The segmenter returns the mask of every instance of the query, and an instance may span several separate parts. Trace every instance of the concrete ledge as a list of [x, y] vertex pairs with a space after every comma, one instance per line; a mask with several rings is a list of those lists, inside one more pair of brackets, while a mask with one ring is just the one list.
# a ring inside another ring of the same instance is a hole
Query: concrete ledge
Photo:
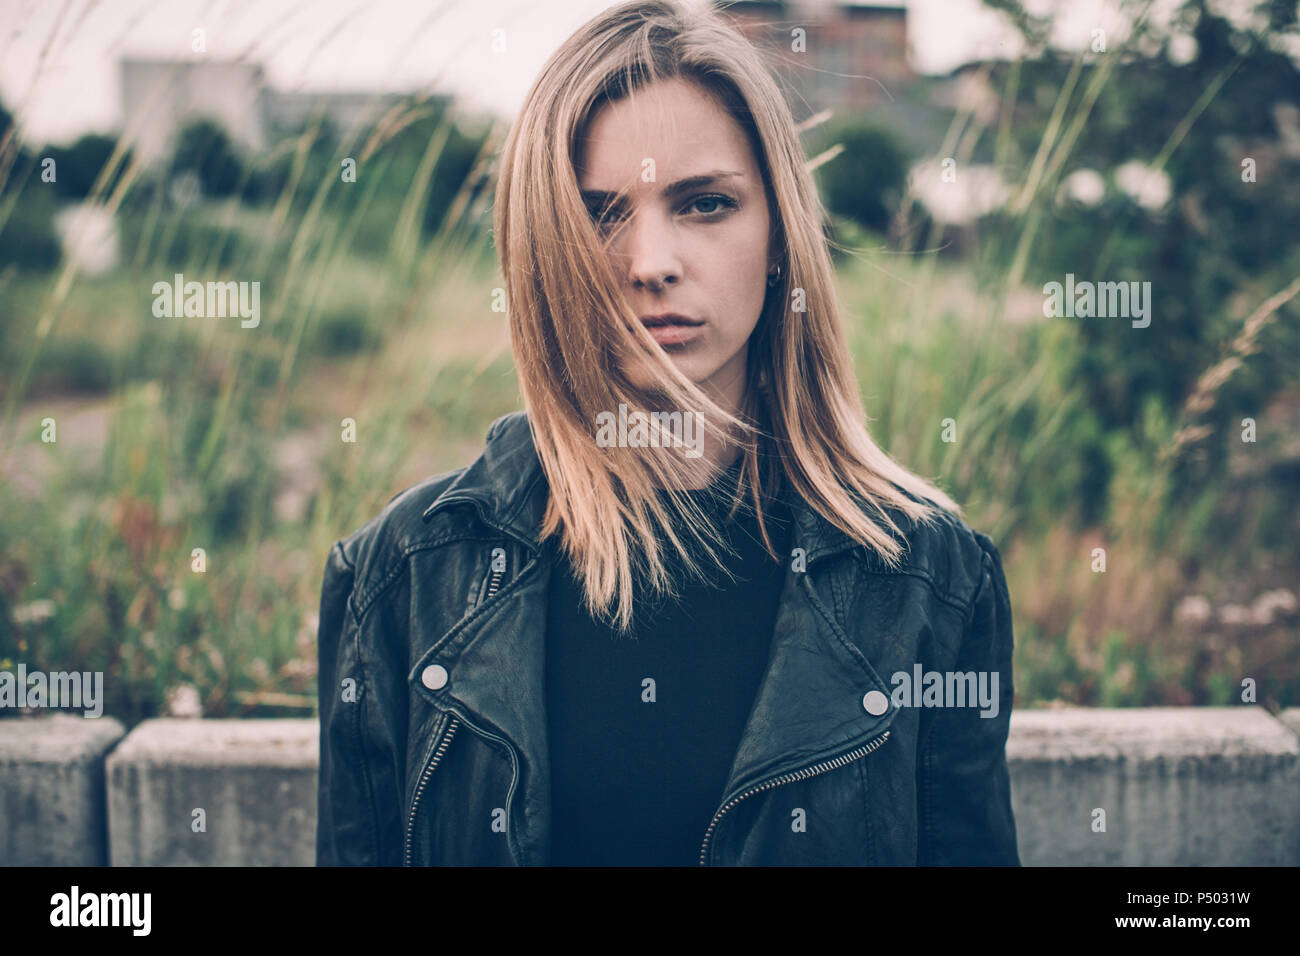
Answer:
[[103, 866], [108, 863], [103, 757], [124, 735], [124, 726], [111, 717], [89, 718], [62, 713], [0, 719], [0, 866]]
[[[0, 720], [0, 863], [31, 865], [83, 865], [111, 861], [113, 865], [313, 865], [315, 850], [318, 723], [313, 719], [259, 720], [151, 720], [124, 737], [117, 721], [55, 715]], [[1300, 707], [1274, 718], [1257, 706], [1223, 708], [1059, 709], [1014, 711], [1007, 751], [1022, 862], [1026, 865], [1300, 865]], [[1105, 832], [1094, 831], [1094, 810], [1105, 810]], [[195, 810], [202, 809], [204, 829], [197, 829]]]
[[319, 723], [315, 719], [209, 720], [157, 719], [139, 724], [107, 760], [110, 859], [113, 865], [214, 865], [219, 866], [314, 865]]
[[1300, 738], [1300, 708], [1289, 708], [1282, 711], [1279, 715], [1279, 720]]
[[[1071, 709], [1013, 711], [1007, 750], [1022, 862], [1026, 865], [1297, 865], [1300, 861], [1300, 741], [1284, 725], [1260, 707], [1221, 708]], [[1105, 832], [1093, 831], [1095, 810], [1105, 811]]]

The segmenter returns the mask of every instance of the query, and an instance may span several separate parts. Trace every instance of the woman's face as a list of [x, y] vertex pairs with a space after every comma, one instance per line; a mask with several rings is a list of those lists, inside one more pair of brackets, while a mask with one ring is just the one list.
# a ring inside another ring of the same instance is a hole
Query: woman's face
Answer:
[[[757, 159], [742, 128], [728, 112], [698, 86], [675, 78], [639, 89], [634, 99], [604, 103], [590, 120], [576, 158], [578, 182], [588, 209], [608, 242], [608, 253], [635, 313], [643, 319], [673, 313], [699, 324], [654, 329], [653, 323], [644, 323], [681, 372], [727, 408], [737, 408], [745, 387], [747, 342], [757, 323], [764, 302], [768, 270], [776, 265], [769, 250], [769, 209]], [[626, 372], [639, 386], [652, 382], [650, 366], [639, 364]]]

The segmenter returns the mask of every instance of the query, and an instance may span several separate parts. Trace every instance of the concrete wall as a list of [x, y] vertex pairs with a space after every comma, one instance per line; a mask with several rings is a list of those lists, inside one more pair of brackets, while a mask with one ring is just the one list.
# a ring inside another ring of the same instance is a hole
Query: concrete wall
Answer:
[[[316, 720], [152, 720], [125, 735], [116, 720], [55, 715], [0, 720], [0, 865], [311, 865], [314, 861], [318, 728]], [[1299, 865], [1300, 857], [1300, 707], [1274, 718], [1259, 707], [1019, 710], [1013, 713], [1007, 751], [1022, 861], [1027, 865]]]
[[1300, 861], [1300, 741], [1283, 723], [1258, 706], [1220, 708], [1072, 709], [1013, 712], [1007, 750], [1022, 861], [1027, 865], [1145, 866], [1150, 865], [1297, 865]]
[[102, 866], [108, 862], [104, 756], [122, 739], [126, 729], [110, 717], [88, 718], [58, 713], [43, 717], [0, 720], [0, 865], [37, 866]]
[[109, 855], [113, 865], [220, 865], [314, 865], [319, 726], [315, 720], [213, 720], [159, 719], [141, 723], [107, 759], [109, 836]]

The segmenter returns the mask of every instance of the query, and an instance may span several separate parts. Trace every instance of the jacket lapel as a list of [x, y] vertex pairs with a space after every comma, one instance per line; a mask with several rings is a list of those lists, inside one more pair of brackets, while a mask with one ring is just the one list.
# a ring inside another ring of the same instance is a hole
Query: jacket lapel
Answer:
[[768, 668], [758, 691], [722, 795], [724, 804], [746, 789], [775, 777], [805, 769], [854, 749], [883, 734], [892, 722], [897, 709], [889, 706], [882, 715], [874, 716], [866, 710], [863, 697], [874, 690], [889, 699], [890, 691], [870, 663], [847, 636], [815, 592], [813, 573], [787, 571], [775, 624]]
[[[471, 727], [506, 750], [513, 765], [514, 781], [506, 802], [512, 848], [518, 862], [536, 864], [547, 859], [550, 811], [550, 777], [544, 696], [545, 609], [549, 570], [541, 553], [531, 558], [499, 591], [429, 649], [409, 674], [411, 684], [444, 710], [450, 705]], [[445, 666], [449, 679], [443, 692], [429, 692], [420, 681], [425, 668], [435, 663]]]
[[[529, 863], [547, 859], [550, 812], [549, 754], [544, 703], [545, 606], [550, 566], [537, 540], [548, 492], [525, 412], [515, 412], [494, 423], [485, 452], [424, 512], [426, 522], [442, 508], [457, 503], [473, 504], [485, 524], [518, 540], [528, 551], [528, 561], [505, 579], [501, 591], [436, 641], [410, 672], [411, 685], [445, 708], [447, 697], [458, 702], [481, 732], [501, 733], [518, 763], [512, 800], [523, 799], [526, 811], [512, 816], [512, 831], [518, 829], [518, 853]], [[889, 696], [890, 690], [836, 620], [814, 586], [833, 556], [854, 547], [856, 542], [787, 490], [783, 495], [794, 517], [794, 546], [806, 549], [807, 572], [796, 572], [787, 567], [772, 640], [769, 664], [731, 767], [723, 802], [760, 782], [809, 767], [853, 749], [882, 734], [894, 720], [896, 707], [874, 717], [862, 703], [870, 690]], [[430, 663], [441, 663], [452, 677], [443, 692], [425, 691], [420, 676]]]

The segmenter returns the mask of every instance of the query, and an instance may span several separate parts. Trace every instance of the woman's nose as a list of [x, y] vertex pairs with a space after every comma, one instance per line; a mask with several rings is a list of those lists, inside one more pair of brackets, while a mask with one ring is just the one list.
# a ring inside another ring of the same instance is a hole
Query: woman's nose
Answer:
[[681, 264], [676, 246], [675, 230], [669, 218], [650, 210], [638, 210], [628, 224], [623, 243], [623, 251], [627, 258], [629, 279], [634, 286], [655, 288], [677, 282], [681, 277]]

